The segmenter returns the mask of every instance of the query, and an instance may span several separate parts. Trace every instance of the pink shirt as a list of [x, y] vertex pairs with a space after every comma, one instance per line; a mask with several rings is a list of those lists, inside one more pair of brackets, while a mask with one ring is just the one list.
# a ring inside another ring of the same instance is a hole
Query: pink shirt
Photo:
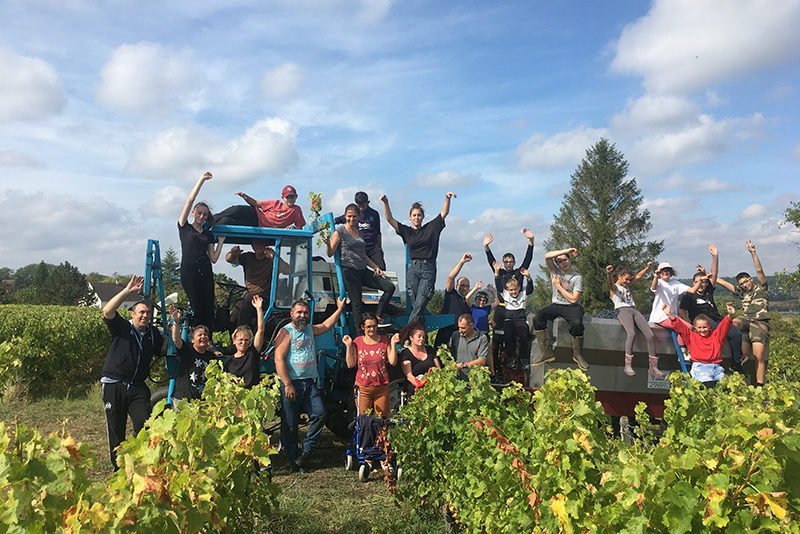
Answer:
[[388, 349], [390, 341], [386, 336], [380, 336], [378, 343], [371, 345], [366, 344], [363, 336], [359, 336], [353, 341], [357, 351], [357, 372], [355, 381], [357, 385], [371, 387], [389, 384], [389, 376], [387, 367], [388, 359]]
[[306, 223], [302, 213], [300, 206], [296, 205], [289, 207], [281, 200], [269, 200], [261, 202], [260, 209], [256, 210], [260, 227], [287, 228], [293, 224], [298, 228], [302, 228]]

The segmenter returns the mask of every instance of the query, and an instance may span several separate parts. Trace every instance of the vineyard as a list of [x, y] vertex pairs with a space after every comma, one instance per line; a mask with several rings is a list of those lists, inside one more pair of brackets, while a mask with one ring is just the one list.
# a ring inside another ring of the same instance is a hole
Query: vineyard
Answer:
[[584, 375], [577, 371], [553, 371], [543, 388], [533, 394], [511, 386], [498, 393], [490, 386], [488, 373], [471, 373], [470, 383], [456, 380], [456, 370], [451, 367], [434, 375], [403, 410], [404, 423], [395, 433], [395, 444], [404, 469], [398, 495], [427, 507], [445, 508], [465, 532], [660, 532], [673, 534], [687, 532], [746, 532], [757, 531], [800, 532], [800, 412], [796, 392], [779, 383], [762, 388], [747, 387], [737, 375], [723, 380], [714, 391], [674, 373], [665, 415], [666, 431], [657, 438], [641, 405], [637, 412], [637, 424], [630, 445], [612, 436], [611, 421], [604, 413]]

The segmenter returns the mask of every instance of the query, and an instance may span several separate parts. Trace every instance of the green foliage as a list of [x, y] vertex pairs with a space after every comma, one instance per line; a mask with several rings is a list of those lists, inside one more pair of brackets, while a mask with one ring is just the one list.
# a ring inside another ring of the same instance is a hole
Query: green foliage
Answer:
[[86, 306], [91, 304], [93, 300], [93, 293], [83, 274], [75, 267], [66, 261], [56, 267], [42, 262], [35, 266], [30, 283], [26, 283], [27, 268], [21, 268], [18, 272], [22, 281], [17, 283], [18, 290], [11, 297], [14, 303], [21, 304], [54, 305], [71, 306]]
[[[790, 207], [785, 210], [784, 213], [785, 220], [780, 225], [791, 224], [795, 226], [796, 231], [800, 230], [800, 202], [791, 202]], [[789, 288], [800, 288], [800, 263], [794, 272], [787, 273], [785, 270], [779, 275], [779, 284], [783, 285]]]
[[442, 291], [435, 291], [428, 303], [427, 308], [430, 313], [434, 315], [438, 315], [442, 312], [444, 300], [444, 295]]
[[770, 324], [769, 361], [767, 367], [767, 378], [769, 382], [781, 380], [786, 380], [797, 383], [800, 388], [800, 316], [794, 316], [790, 318], [785, 318], [773, 312], [770, 316]]
[[0, 342], [12, 342], [9, 351], [10, 360], [19, 362], [9, 371], [9, 385], [15, 385], [28, 390], [29, 394], [38, 396], [63, 394], [78, 383], [99, 379], [110, 341], [109, 334], [102, 320], [102, 311], [96, 308], [50, 306], [0, 305]]
[[485, 372], [470, 372], [470, 383], [456, 380], [452, 363], [442, 371], [434, 373], [401, 412], [404, 423], [395, 430], [394, 442], [404, 473], [399, 497], [431, 507], [447, 507], [467, 532], [674, 532], [751, 531], [800, 532], [800, 434], [796, 429], [800, 420], [800, 407], [794, 393], [781, 383], [759, 388], [747, 387], [738, 376], [724, 379], [715, 390], [706, 390], [698, 381], [673, 373], [671, 395], [666, 407], [667, 431], [659, 441], [649, 430], [645, 404], [636, 408], [640, 431], [631, 447], [610, 435], [609, 421], [586, 378], [580, 371], [560, 370], [549, 373], [544, 386], [532, 395], [519, 387], [509, 386], [499, 393], [491, 387]]
[[279, 392], [276, 380], [270, 379], [250, 390], [243, 389], [232, 376], [222, 372], [215, 362], [207, 368], [208, 379], [202, 400], [180, 403], [178, 412], [164, 410], [163, 402], [157, 406], [142, 432], [123, 443], [118, 451], [122, 468], [107, 481], [89, 484], [83, 470], [93, 464], [93, 455], [85, 445], [77, 444], [66, 432], [44, 440], [37, 432], [18, 425], [13, 449], [9, 452], [10, 436], [0, 422], [0, 485], [5, 495], [0, 508], [0, 532], [100, 532], [248, 532], [265, 527], [279, 490], [263, 472], [254, 472], [254, 461], [265, 468], [270, 465], [269, 455], [275, 452], [261, 428], [261, 418], [273, 419]]
[[[638, 272], [663, 251], [663, 241], [645, 241], [652, 226], [649, 210], [641, 210], [643, 198], [634, 178], [628, 178], [628, 164], [623, 155], [605, 138], [586, 151], [585, 157], [571, 176], [569, 192], [565, 196], [560, 210], [550, 227], [551, 236], [544, 244], [546, 251], [577, 248], [579, 256], [573, 260], [573, 269], [584, 277], [583, 305], [589, 315], [607, 308], [609, 299], [605, 268], [609, 264], [616, 266], [624, 265]], [[644, 284], [634, 286], [634, 297], [643, 307], [650, 293]], [[551, 287], [549, 272], [536, 279], [539, 286]]]

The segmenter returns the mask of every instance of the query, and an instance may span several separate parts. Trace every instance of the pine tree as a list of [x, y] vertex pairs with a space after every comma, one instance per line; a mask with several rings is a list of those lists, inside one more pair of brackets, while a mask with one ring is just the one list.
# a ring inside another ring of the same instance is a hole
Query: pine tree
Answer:
[[[581, 300], [587, 315], [611, 308], [605, 269], [607, 265], [625, 265], [638, 272], [663, 251], [663, 241], [646, 241], [648, 233], [652, 227], [649, 210], [641, 210], [643, 198], [634, 178], [627, 176], [628, 164], [623, 155], [606, 139], [602, 139], [586, 151], [586, 155], [571, 176], [570, 190], [565, 196], [560, 210], [550, 227], [551, 235], [544, 243], [546, 251], [576, 247], [579, 255], [573, 262], [573, 269], [584, 277], [584, 290]], [[644, 280], [633, 288], [638, 307], [646, 313], [652, 298]], [[537, 277], [537, 289], [546, 287], [545, 294], [549, 299], [551, 284], [548, 278]]]

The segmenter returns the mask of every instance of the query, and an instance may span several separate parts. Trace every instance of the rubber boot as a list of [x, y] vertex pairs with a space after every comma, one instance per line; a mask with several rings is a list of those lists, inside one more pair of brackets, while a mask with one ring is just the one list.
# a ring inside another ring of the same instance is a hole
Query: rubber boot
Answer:
[[660, 378], [664, 378], [665, 374], [658, 369], [658, 363], [659, 359], [658, 356], [649, 356], [649, 374], [655, 377]]
[[629, 376], [635, 376], [636, 374], [637, 373], [633, 370], [632, 365], [633, 355], [625, 355], [625, 361], [624, 372]]
[[577, 363], [580, 370], [585, 371], [589, 370], [589, 365], [583, 357], [582, 354], [583, 341], [583, 337], [572, 337], [573, 356], [573, 360]]
[[548, 331], [545, 329], [534, 332], [540, 349], [538, 356], [530, 362], [531, 368], [554, 360], [555, 359], [553, 355], [550, 343], [550, 337]]

